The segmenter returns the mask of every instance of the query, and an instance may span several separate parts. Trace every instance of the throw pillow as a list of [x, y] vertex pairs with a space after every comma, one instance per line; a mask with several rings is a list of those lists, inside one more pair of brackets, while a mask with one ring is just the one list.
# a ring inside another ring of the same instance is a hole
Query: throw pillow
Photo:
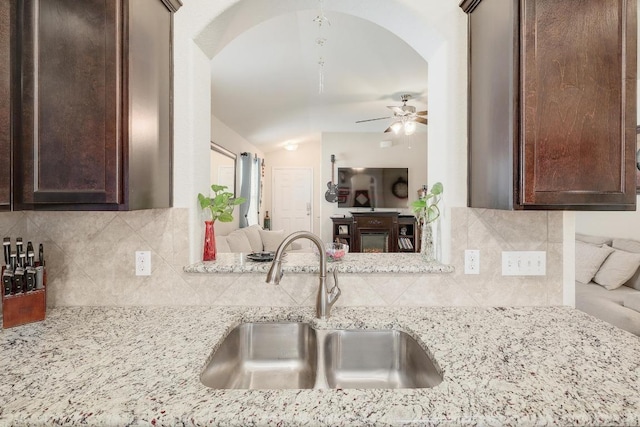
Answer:
[[629, 239], [614, 238], [613, 240], [612, 247], [616, 249], [620, 249], [629, 252], [640, 253], [640, 241], [633, 240]]
[[239, 253], [249, 253], [253, 252], [251, 245], [246, 235], [243, 231], [239, 229], [234, 231], [227, 236], [227, 241], [232, 252]]
[[575, 241], [575, 280], [585, 284], [591, 281], [606, 258], [614, 250], [607, 246], [601, 247], [579, 241]]
[[575, 239], [585, 243], [589, 243], [593, 245], [601, 246], [604, 244], [611, 246], [612, 244], [612, 239], [608, 237], [588, 235], [579, 233], [575, 233]]
[[262, 239], [260, 234], [260, 230], [263, 229], [258, 225], [254, 225], [241, 229], [246, 235], [250, 243], [251, 248], [253, 252], [259, 252], [263, 251], [263, 244]]
[[275, 252], [280, 244], [284, 239], [284, 230], [277, 230], [273, 231], [267, 230], [259, 230], [264, 247], [263, 251]]
[[[633, 240], [629, 239], [622, 239], [614, 238], [612, 245], [613, 248], [635, 253], [640, 253], [640, 241]], [[624, 285], [635, 289], [640, 291], [640, 268], [635, 273]]]
[[[638, 269], [640, 265], [640, 254], [632, 253], [614, 249], [612, 253], [607, 257], [595, 275], [593, 281], [603, 286], [608, 290], [612, 290], [621, 286], [631, 278]], [[605, 245], [604, 247], [609, 247]]]
[[631, 293], [627, 295], [626, 294], [623, 300], [623, 305], [626, 307], [634, 310], [640, 312], [640, 293]]

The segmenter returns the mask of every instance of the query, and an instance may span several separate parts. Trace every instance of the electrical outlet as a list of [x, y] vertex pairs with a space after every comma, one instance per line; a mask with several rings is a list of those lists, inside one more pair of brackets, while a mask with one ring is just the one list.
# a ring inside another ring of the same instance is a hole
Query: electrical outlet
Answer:
[[466, 249], [465, 252], [465, 265], [464, 263], [465, 274], [479, 274], [480, 270], [480, 250], [474, 250]]
[[151, 276], [151, 256], [150, 251], [135, 251], [136, 271], [136, 276]]

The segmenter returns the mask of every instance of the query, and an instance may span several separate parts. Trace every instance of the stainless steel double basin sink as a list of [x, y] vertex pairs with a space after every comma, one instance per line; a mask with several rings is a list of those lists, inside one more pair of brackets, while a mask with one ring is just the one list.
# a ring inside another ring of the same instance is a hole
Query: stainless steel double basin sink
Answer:
[[203, 385], [217, 389], [318, 389], [425, 388], [437, 386], [442, 380], [442, 376], [427, 353], [412, 337], [403, 332], [395, 330], [381, 330], [315, 329], [308, 323], [284, 322], [280, 323], [245, 323], [234, 328], [208, 360], [200, 378]]

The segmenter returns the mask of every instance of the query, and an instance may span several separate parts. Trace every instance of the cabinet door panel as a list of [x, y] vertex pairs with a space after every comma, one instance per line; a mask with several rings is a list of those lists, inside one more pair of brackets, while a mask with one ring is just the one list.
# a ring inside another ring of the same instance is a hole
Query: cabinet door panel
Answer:
[[0, 209], [10, 209], [11, 163], [11, 63], [11, 2], [6, 1], [0, 3], [0, 58], [3, 58], [0, 62]]
[[525, 0], [522, 30], [522, 90], [521, 95], [522, 135], [520, 204], [525, 205], [575, 205], [632, 204], [636, 201], [634, 176], [628, 172], [632, 169], [635, 149], [635, 109], [630, 103], [635, 103], [635, 86], [629, 82], [635, 79], [635, 34], [631, 34], [635, 24], [635, 8], [629, 7], [626, 0], [608, 0], [568, 2], [564, 0]]
[[92, 203], [115, 204], [121, 201], [120, 180], [120, 70], [120, 38], [121, 13], [118, 1], [106, 0], [25, 0], [21, 12], [23, 25], [21, 29], [23, 89], [22, 96], [22, 146], [20, 152], [23, 170], [16, 176], [20, 181], [20, 202], [24, 204], [57, 203]]

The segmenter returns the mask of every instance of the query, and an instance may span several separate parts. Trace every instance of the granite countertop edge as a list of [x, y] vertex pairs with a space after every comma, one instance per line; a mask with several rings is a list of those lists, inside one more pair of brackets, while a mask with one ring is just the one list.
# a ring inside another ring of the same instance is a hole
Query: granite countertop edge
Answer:
[[[421, 254], [415, 253], [396, 253], [372, 254], [350, 253], [341, 261], [327, 263], [329, 271], [335, 270], [340, 273], [398, 273], [421, 274], [446, 274], [455, 272], [454, 266], [434, 261], [428, 262], [423, 259]], [[246, 258], [246, 254], [239, 254], [223, 253], [218, 255], [215, 261], [198, 262], [184, 267], [183, 271], [187, 273], [266, 273], [271, 266], [271, 262], [255, 262]], [[313, 253], [289, 253], [283, 258], [282, 271], [290, 273], [319, 273], [319, 260]]]

